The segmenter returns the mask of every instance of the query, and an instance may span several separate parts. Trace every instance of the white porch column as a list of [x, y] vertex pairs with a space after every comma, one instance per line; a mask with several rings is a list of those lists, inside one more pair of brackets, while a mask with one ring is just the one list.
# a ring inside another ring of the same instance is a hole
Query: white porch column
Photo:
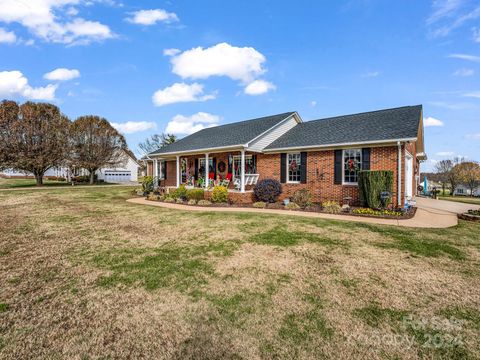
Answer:
[[176, 187], [178, 188], [180, 185], [181, 176], [180, 171], [180, 156], [177, 155], [176, 158]]
[[207, 152], [205, 155], [205, 189], [207, 190], [209, 186], [209, 155]]
[[241, 187], [241, 192], [244, 193], [245, 191], [245, 150], [241, 150]]
[[154, 159], [153, 164], [153, 168], [154, 186], [155, 188], [158, 187], [158, 160], [156, 159]]

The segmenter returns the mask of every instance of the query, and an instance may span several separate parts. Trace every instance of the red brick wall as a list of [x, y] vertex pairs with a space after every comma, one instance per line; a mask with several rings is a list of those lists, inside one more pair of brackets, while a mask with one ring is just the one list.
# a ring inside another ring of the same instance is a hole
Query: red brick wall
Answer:
[[[313, 196], [314, 202], [321, 202], [329, 200], [337, 201], [343, 204], [346, 197], [353, 197], [351, 204], [358, 204], [358, 187], [355, 185], [338, 185], [334, 184], [334, 150], [326, 150], [324, 151], [312, 151], [308, 152], [307, 161], [307, 184], [282, 184], [282, 192], [281, 199], [291, 197], [295, 191], [305, 188], [309, 190]], [[394, 187], [393, 202], [397, 205], [397, 155], [398, 149], [394, 146], [388, 147], [371, 147], [371, 170], [391, 170], [394, 174]], [[280, 154], [258, 154], [257, 159], [257, 169], [261, 179], [268, 178], [272, 178], [280, 181]], [[403, 193], [403, 183], [402, 185], [402, 195]]]

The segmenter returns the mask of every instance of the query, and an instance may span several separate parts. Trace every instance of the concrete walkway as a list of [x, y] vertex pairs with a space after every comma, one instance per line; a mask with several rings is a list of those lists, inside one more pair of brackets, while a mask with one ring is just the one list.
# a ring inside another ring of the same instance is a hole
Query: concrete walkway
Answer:
[[246, 208], [220, 207], [213, 207], [191, 206], [178, 204], [150, 201], [143, 198], [133, 198], [126, 201], [134, 204], [154, 206], [175, 210], [190, 211], [217, 212], [241, 212], [295, 216], [356, 222], [385, 225], [389, 225], [407, 227], [430, 228], [445, 228], [457, 225], [458, 223], [456, 214], [445, 211], [439, 211], [433, 212], [432, 210], [424, 209], [419, 207], [414, 218], [408, 219], [386, 219], [345, 215], [340, 215], [321, 213], [268, 209]]
[[445, 212], [459, 214], [463, 213], [470, 209], [480, 209], [480, 205], [471, 204], [446, 200], [438, 200], [429, 198], [417, 197], [416, 200], [418, 207], [429, 211], [436, 212]]

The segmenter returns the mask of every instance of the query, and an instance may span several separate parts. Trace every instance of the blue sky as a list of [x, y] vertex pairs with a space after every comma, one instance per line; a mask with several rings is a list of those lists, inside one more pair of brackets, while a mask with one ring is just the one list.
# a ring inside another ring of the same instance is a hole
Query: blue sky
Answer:
[[124, 132], [131, 149], [138, 153], [137, 144], [151, 134], [168, 130], [182, 136], [203, 127], [294, 110], [305, 120], [406, 105], [424, 104], [425, 136], [429, 160], [423, 168], [431, 169], [436, 160], [459, 155], [480, 161], [480, 2], [467, 0], [403, 1], [363, 0], [355, 1], [177, 1], [69, 0], [0, 0], [0, 98], [54, 102], [71, 118], [87, 114], [102, 115]]

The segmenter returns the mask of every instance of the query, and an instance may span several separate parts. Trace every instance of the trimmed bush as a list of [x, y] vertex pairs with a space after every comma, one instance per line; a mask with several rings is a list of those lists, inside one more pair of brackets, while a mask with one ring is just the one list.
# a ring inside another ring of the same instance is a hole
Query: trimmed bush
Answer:
[[180, 199], [183, 201], [187, 199], [187, 190], [185, 185], [183, 184], [177, 188], [170, 194], [172, 198], [176, 199]]
[[212, 192], [212, 194], [211, 198], [213, 202], [218, 203], [226, 203], [228, 200], [228, 191], [226, 187], [224, 186], [215, 186]]
[[171, 197], [168, 197], [164, 199], [164, 202], [169, 203], [175, 203], [176, 201], [177, 200]]
[[302, 208], [306, 208], [312, 204], [311, 198], [312, 200], [312, 195], [308, 189], [300, 189], [302, 190], [297, 190], [294, 194], [291, 200]]
[[197, 204], [197, 200], [193, 199], [189, 199], [191, 200], [188, 200], [188, 205], [195, 205]]
[[254, 189], [254, 194], [257, 200], [268, 203], [275, 203], [282, 191], [281, 184], [277, 180], [271, 179], [265, 179], [260, 181], [255, 185]]
[[180, 199], [182, 198], [178, 198], [174, 201], [178, 204], [184, 204], [184, 200]]
[[154, 181], [152, 176], [144, 176], [142, 182], [142, 189], [144, 193], [147, 193], [153, 191], [154, 187]]
[[293, 202], [289, 202], [286, 206], [285, 204], [285, 209], [290, 210], [297, 210], [301, 208], [299, 205]]
[[363, 170], [358, 173], [358, 182], [360, 202], [362, 206], [377, 209], [388, 205], [391, 201], [391, 197], [383, 203], [380, 196], [381, 192], [387, 191], [392, 195], [393, 183], [393, 171], [378, 170], [380, 171]]
[[194, 200], [197, 202], [204, 199], [204, 190], [202, 189], [188, 189], [186, 195], [187, 200]]
[[327, 201], [322, 203], [323, 210], [328, 213], [336, 214], [341, 212], [342, 209], [338, 202], [334, 201]]
[[206, 200], [200, 200], [199, 202], [198, 200], [198, 205], [201, 206], [210, 206], [212, 203], [210, 201]]
[[254, 204], [253, 202], [253, 207], [256, 208], [265, 208], [267, 204], [264, 202], [255, 202]]

